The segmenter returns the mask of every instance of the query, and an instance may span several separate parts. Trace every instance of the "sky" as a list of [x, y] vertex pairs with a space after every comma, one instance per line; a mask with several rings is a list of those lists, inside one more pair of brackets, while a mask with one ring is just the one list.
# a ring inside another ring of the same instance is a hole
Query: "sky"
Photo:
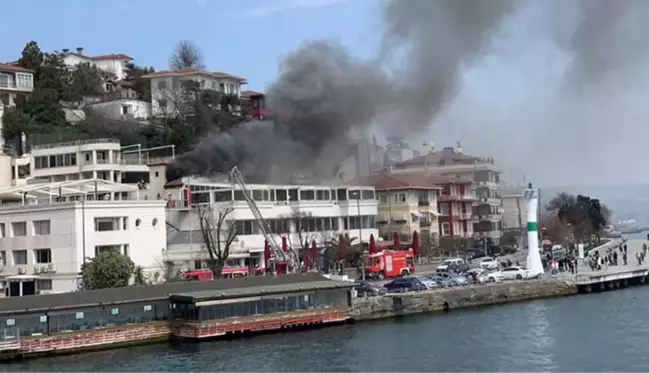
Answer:
[[278, 64], [283, 56], [295, 49], [306, 40], [325, 38], [339, 40], [361, 56], [368, 54], [373, 40], [371, 31], [373, 0], [115, 0], [111, 1], [91, 0], [26, 0], [16, 1], [0, 0], [2, 14], [30, 14], [28, 25], [22, 17], [1, 17], [0, 34], [4, 35], [0, 55], [0, 61], [7, 62], [18, 58], [23, 47], [30, 40], [37, 41], [42, 50], [48, 51], [83, 47], [86, 54], [95, 55], [114, 53], [124, 53], [134, 58], [136, 64], [152, 66], [158, 70], [167, 68], [169, 57], [175, 45], [181, 40], [189, 40], [198, 45], [208, 68], [213, 71], [221, 71], [248, 78], [248, 89], [262, 90], [276, 77]]
[[[619, 0], [615, 2], [620, 15], [604, 10], [604, 20], [597, 19], [581, 44], [573, 38], [583, 22], [573, 6], [582, 0], [549, 0], [542, 2], [519, 0], [522, 7], [509, 15], [483, 53], [460, 69], [461, 81], [457, 91], [423, 133], [405, 133], [413, 146], [420, 148], [424, 141], [439, 147], [453, 145], [460, 139], [466, 152], [494, 157], [512, 183], [527, 181], [548, 185], [649, 183], [644, 153], [649, 127], [645, 124], [649, 109], [645, 103], [649, 84], [648, 58], [649, 46], [649, 1]], [[207, 69], [247, 77], [249, 89], [263, 91], [276, 77], [281, 59], [308, 40], [325, 39], [340, 41], [355, 55], [370, 59], [376, 56], [380, 41], [381, 0], [22, 0], [18, 1], [0, 0], [2, 11], [0, 61], [15, 61], [27, 42], [34, 40], [46, 51], [84, 47], [86, 55], [124, 53], [133, 57], [136, 64], [166, 70], [173, 47], [181, 40], [191, 40], [201, 49]], [[588, 62], [599, 58], [609, 64], [590, 76], [591, 82], [580, 91], [566, 90], [572, 66], [589, 69]], [[614, 2], [591, 0], [593, 4], [605, 8]], [[29, 23], [22, 16], [10, 17], [6, 14], [29, 15]]]

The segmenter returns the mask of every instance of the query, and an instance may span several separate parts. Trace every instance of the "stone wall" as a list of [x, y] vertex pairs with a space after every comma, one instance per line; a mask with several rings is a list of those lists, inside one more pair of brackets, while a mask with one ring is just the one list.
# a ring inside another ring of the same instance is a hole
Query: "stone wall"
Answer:
[[387, 295], [379, 297], [355, 298], [350, 316], [357, 321], [392, 317], [400, 315], [450, 310], [535, 299], [565, 296], [578, 294], [576, 284], [554, 280], [536, 280], [534, 281], [520, 281], [440, 290]]

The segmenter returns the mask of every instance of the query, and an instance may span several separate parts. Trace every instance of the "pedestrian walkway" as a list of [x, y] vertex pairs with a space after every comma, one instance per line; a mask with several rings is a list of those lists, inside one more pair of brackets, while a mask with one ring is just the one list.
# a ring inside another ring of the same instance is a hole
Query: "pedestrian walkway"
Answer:
[[[642, 253], [642, 243], [649, 243], [647, 240], [626, 240], [627, 250], [627, 265], [625, 265], [619, 250], [616, 249], [618, 256], [618, 266], [611, 266], [603, 265], [601, 270], [597, 270], [593, 271], [588, 264], [588, 257], [580, 261], [579, 266], [579, 274], [586, 274], [597, 275], [606, 274], [610, 274], [638, 269], [645, 269], [649, 268], [649, 255], [642, 264], [638, 265], [636, 253]], [[606, 255], [606, 246], [594, 249], [599, 251], [600, 256]]]

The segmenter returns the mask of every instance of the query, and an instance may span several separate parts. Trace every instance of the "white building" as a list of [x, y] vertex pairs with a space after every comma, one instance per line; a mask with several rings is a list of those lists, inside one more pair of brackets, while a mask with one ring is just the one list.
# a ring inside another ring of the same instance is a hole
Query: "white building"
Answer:
[[125, 54], [112, 54], [92, 56], [84, 55], [84, 48], [76, 48], [76, 52], [70, 52], [69, 49], [63, 49], [63, 58], [64, 62], [69, 68], [73, 68], [81, 63], [88, 63], [95, 66], [101, 70], [116, 77], [117, 80], [125, 79], [128, 71], [127, 64], [134, 59]]
[[127, 120], [131, 119], [136, 120], [148, 120], [151, 115], [151, 103], [133, 98], [123, 98], [119, 99], [89, 104], [88, 107], [93, 110], [99, 113], [104, 117], [116, 120]]
[[176, 70], [155, 72], [142, 77], [151, 79], [152, 115], [157, 116], [165, 115], [178, 110], [178, 101], [182, 99], [182, 95], [179, 91], [181, 81], [191, 80], [199, 83], [201, 89], [207, 89], [233, 95], [240, 97], [242, 85], [247, 84], [247, 79], [220, 72], [209, 72], [195, 68], [185, 68]]
[[33, 71], [14, 64], [0, 64], [0, 149], [4, 149], [4, 136], [2, 136], [2, 127], [3, 129], [2, 117], [6, 108], [14, 106], [20, 94], [28, 94], [33, 91], [34, 83]]
[[[273, 231], [275, 241], [281, 245], [281, 236], [286, 236], [289, 244], [294, 250], [300, 250], [300, 239], [315, 240], [319, 246], [325, 241], [347, 233], [367, 244], [371, 235], [378, 239], [376, 225], [377, 203], [374, 188], [357, 186], [325, 186], [269, 185], [251, 184], [247, 186], [262, 215]], [[198, 224], [198, 215], [195, 208], [188, 207], [212, 203], [215, 214], [228, 208], [233, 208], [227, 224], [235, 224], [239, 234], [230, 250], [229, 264], [236, 265], [264, 266], [263, 256], [265, 239], [241, 189], [226, 183], [216, 183], [195, 179], [185, 178], [167, 184], [168, 208], [167, 212], [168, 232], [168, 244], [164, 259], [183, 269], [203, 268], [209, 255], [205, 249]]]
[[99, 179], [89, 179], [0, 189], [0, 261], [0, 280], [7, 296], [27, 295], [40, 292], [65, 292], [77, 290], [80, 285], [81, 265], [103, 251], [117, 251], [130, 257], [136, 265], [142, 266], [151, 278], [163, 276], [162, 254], [166, 246], [165, 221], [165, 202], [158, 200], [111, 200], [110, 196], [127, 194], [138, 196], [138, 188]]

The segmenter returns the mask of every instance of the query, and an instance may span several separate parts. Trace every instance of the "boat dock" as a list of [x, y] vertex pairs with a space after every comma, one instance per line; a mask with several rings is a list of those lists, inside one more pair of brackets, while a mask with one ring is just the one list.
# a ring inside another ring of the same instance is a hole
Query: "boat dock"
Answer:
[[[642, 244], [648, 242], [644, 240], [630, 240], [626, 241], [627, 249], [627, 265], [623, 265], [623, 260], [618, 256], [618, 266], [609, 266], [599, 271], [592, 271], [585, 264], [581, 264], [580, 271], [575, 277], [576, 284], [580, 293], [587, 293], [611, 290], [649, 283], [649, 265], [647, 261], [638, 266], [636, 254], [642, 251]], [[609, 246], [602, 246], [599, 250], [603, 251], [599, 254], [604, 254], [604, 250]]]

